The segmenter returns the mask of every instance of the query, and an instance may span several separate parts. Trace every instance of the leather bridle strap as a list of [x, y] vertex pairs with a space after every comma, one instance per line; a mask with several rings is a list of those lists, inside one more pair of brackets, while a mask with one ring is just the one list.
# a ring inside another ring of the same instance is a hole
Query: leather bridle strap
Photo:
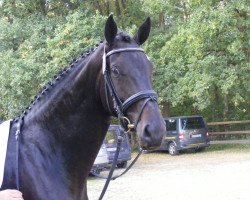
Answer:
[[15, 134], [16, 144], [16, 166], [15, 170], [16, 180], [16, 186], [17, 190], [20, 190], [20, 186], [19, 173], [19, 138], [21, 131], [21, 130], [23, 123], [23, 117], [20, 117], [18, 121], [16, 130]]
[[[126, 48], [116, 49], [111, 51], [106, 54], [105, 50], [105, 46], [104, 45], [104, 50], [102, 68], [103, 73], [105, 81], [105, 90], [106, 102], [108, 109], [111, 114], [117, 115], [120, 120], [122, 125], [125, 130], [128, 130], [128, 127], [127, 127], [123, 124], [128, 122], [124, 122], [124, 118], [125, 118], [129, 121], [125, 116], [125, 114], [129, 107], [135, 103], [143, 99], [147, 99], [147, 103], [150, 100], [157, 101], [157, 97], [156, 93], [152, 90], [144, 90], [132, 95], [128, 99], [123, 102], [122, 102], [117, 93], [115, 89], [115, 87], [112, 81], [109, 70], [107, 68], [107, 61], [106, 59], [110, 56], [117, 53], [126, 52], [131, 52], [136, 51], [143, 52], [145, 51], [141, 48]], [[111, 110], [108, 95], [108, 91], [112, 99], [114, 107], [114, 110]], [[146, 104], [146, 102], [142, 108], [143, 110]], [[139, 118], [142, 112], [141, 110]], [[139, 120], [138, 118], [137, 123]]]
[[142, 99], [149, 99], [155, 101], [157, 101], [157, 95], [155, 91], [153, 90], [144, 90], [142, 91], [141, 91], [129, 97], [126, 101], [122, 103], [122, 112], [125, 113], [130, 106], [138, 101], [140, 101]]
[[[110, 180], [114, 180], [122, 176], [128, 172], [132, 167], [141, 155], [143, 153], [147, 151], [143, 150], [141, 148], [139, 149], [137, 154], [133, 160], [129, 165], [121, 174], [114, 176], [111, 177]], [[96, 177], [102, 179], [108, 179], [108, 177], [107, 176], [103, 176], [96, 173], [92, 171], [91, 174], [92, 174]], [[116, 153], [115, 151], [115, 155], [113, 161], [114, 162], [117, 164], [117, 160], [119, 155], [118, 153], [116, 157]], [[119, 149], [118, 147], [116, 151], [121, 151], [120, 150], [120, 146]], [[116, 167], [117, 166], [113, 167], [116, 168]], [[112, 171], [112, 166], [111, 169]]]
[[113, 176], [113, 173], [116, 167], [122, 142], [124, 138], [124, 132], [123, 134], [119, 133], [117, 141], [117, 145], [115, 153], [114, 158], [110, 171], [108, 175], [108, 177], [101, 176], [94, 173], [93, 174], [98, 177], [101, 178], [106, 179], [106, 181], [100, 196], [98, 200], [102, 200], [104, 196], [109, 184], [111, 180], [114, 180], [119, 177], [123, 175], [128, 172], [131, 167], [133, 166], [140, 156], [144, 151], [141, 149], [140, 149], [138, 154], [134, 159], [127, 169], [120, 174], [121, 175]]
[[144, 53], [144, 50], [141, 48], [123, 48], [119, 49], [113, 50], [109, 52], [106, 54], [106, 58], [113, 54], [123, 52], [136, 51], [140, 51]]
[[[116, 91], [110, 75], [110, 73], [107, 67], [106, 61], [107, 57], [116, 53], [132, 51], [139, 51], [144, 52], [144, 50], [140, 48], [126, 48], [113, 50], [109, 52], [106, 54], [105, 50], [105, 46], [104, 45], [104, 50], [102, 67], [102, 71], [104, 76], [105, 84], [105, 90], [106, 102], [109, 112], [118, 116], [119, 119], [123, 128], [128, 132], [129, 132], [131, 128], [136, 129], [136, 127], [140, 119], [142, 113], [146, 105], [150, 100], [155, 101], [157, 101], [157, 97], [156, 93], [152, 90], [144, 90], [132, 95], [128, 99], [123, 102], [121, 100], [118, 95]], [[103, 189], [99, 198], [99, 200], [102, 200], [104, 196], [110, 182], [110, 181], [115, 179], [126, 173], [133, 165], [142, 153], [141, 149], [138, 155], [132, 163], [121, 175], [113, 177], [112, 176], [116, 166], [121, 146], [122, 137], [118, 135], [117, 148], [112, 165], [112, 166]], [[137, 119], [135, 123], [136, 124], [131, 124], [128, 118], [125, 117], [125, 114], [129, 107], [136, 103], [137, 102], [144, 99], [146, 100], [143, 103]], [[112, 109], [111, 111], [110, 104], [108, 95], [108, 91], [112, 99], [115, 112], [115, 114]], [[124, 124], [127, 123], [126, 125]]]

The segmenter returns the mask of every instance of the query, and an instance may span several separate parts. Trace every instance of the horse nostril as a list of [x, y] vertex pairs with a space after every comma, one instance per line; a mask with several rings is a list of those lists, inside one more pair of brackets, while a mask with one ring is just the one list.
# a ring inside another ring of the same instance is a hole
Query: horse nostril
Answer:
[[147, 138], [151, 138], [151, 134], [149, 130], [149, 125], [147, 125], [144, 130], [144, 137]]
[[145, 142], [149, 145], [152, 144], [150, 145], [154, 145], [155, 141], [155, 138], [154, 131], [150, 125], [146, 125], [144, 129], [143, 136]]
[[162, 134], [160, 134], [161, 132], [158, 127], [153, 125], [154, 124], [148, 124], [145, 126], [144, 127], [142, 135], [142, 140], [141, 145], [142, 143], [143, 147], [149, 150], [150, 149], [154, 149], [160, 146], [162, 138]]

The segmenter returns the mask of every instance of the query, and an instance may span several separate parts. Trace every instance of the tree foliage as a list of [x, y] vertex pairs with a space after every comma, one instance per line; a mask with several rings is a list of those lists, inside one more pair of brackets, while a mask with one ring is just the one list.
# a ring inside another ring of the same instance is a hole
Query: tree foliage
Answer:
[[[172, 18], [171, 22], [166, 24], [167, 31], [162, 31], [154, 36], [151, 40], [152, 42], [149, 47], [157, 63], [155, 82], [157, 88], [162, 98], [162, 104], [170, 103], [171, 109], [175, 115], [192, 114], [202, 113], [208, 118], [212, 120], [223, 119], [238, 119], [242, 117], [249, 117], [249, 74], [250, 70], [249, 55], [250, 46], [249, 41], [249, 9], [247, 1], [227, 1], [205, 3], [195, 4], [189, 3], [182, 9], [184, 13], [179, 15], [179, 18]], [[158, 47], [158, 51], [154, 50]]]
[[104, 22], [109, 14], [113, 13], [121, 28], [132, 34], [147, 16], [151, 16], [153, 26], [150, 39], [144, 46], [147, 53], [155, 64], [154, 75], [154, 85], [159, 95], [159, 101], [164, 115], [182, 115], [201, 114], [210, 120], [245, 119], [250, 118], [250, 83], [249, 79], [250, 65], [250, 4], [248, 0], [171, 0], [167, 1], [159, 0], [141, 0], [137, 1], [127, 0], [98, 0], [94, 1], [88, 0], [0, 0], [0, 91], [1, 95], [0, 104], [0, 117], [9, 118], [18, 115], [29, 103], [33, 97], [48, 80], [55, 74], [57, 70], [65, 66], [82, 52], [87, 50], [103, 39]]

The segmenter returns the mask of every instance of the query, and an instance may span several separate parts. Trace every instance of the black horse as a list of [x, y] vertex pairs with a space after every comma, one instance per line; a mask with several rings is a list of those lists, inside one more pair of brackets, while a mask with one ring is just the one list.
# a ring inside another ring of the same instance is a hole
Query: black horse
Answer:
[[9, 138], [2, 190], [19, 188], [23, 195], [25, 200], [73, 200], [88, 199], [86, 183], [89, 172], [101, 145], [111, 120], [111, 116], [118, 116], [124, 124], [128, 119], [134, 123], [139, 139], [140, 146], [144, 149], [151, 149], [160, 145], [165, 129], [164, 123], [157, 104], [151, 83], [151, 77], [153, 66], [143, 51], [139, 46], [147, 40], [150, 30], [150, 22], [149, 18], [142, 24], [134, 38], [123, 32], [117, 33], [117, 26], [111, 14], [106, 23], [105, 32], [106, 42], [102, 42], [76, 60], [68, 67], [61, 71], [35, 98], [21, 116], [12, 121]]

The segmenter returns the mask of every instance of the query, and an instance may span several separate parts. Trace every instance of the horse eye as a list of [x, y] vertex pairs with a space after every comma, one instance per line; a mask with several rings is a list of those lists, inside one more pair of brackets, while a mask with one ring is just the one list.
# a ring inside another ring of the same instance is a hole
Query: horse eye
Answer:
[[117, 67], [115, 66], [114, 66], [111, 68], [112, 76], [117, 77], [119, 76], [119, 71]]

